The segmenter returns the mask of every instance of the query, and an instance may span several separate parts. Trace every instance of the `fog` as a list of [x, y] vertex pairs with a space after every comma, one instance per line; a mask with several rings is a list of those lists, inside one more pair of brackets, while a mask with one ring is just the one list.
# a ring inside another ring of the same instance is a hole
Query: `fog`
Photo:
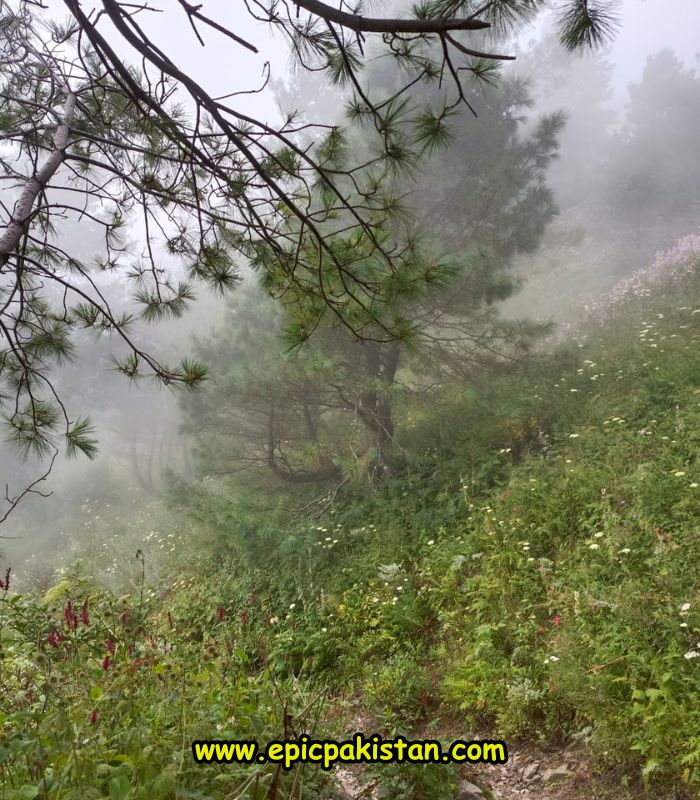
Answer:
[[[515, 270], [523, 288], [500, 304], [502, 316], [576, 324], [587, 306], [606, 294], [614, 284], [650, 261], [657, 251], [671, 246], [680, 236], [699, 231], [700, 193], [683, 181], [697, 166], [697, 143], [700, 139], [699, 77], [690, 73], [700, 62], [700, 4], [695, 1], [627, 0], [621, 8], [621, 27], [613, 44], [595, 55], [568, 56], [557, 45], [547, 16], [530, 26], [510, 46], [519, 59], [503, 66], [502, 77], [527, 79], [533, 103], [521, 125], [523, 135], [535, 129], [539, 115], [564, 110], [567, 121], [561, 133], [558, 159], [547, 168], [547, 182], [558, 210], [533, 252], [514, 252]], [[95, 460], [58, 458], [49, 477], [36, 487], [44, 494], [29, 494], [0, 527], [0, 551], [22, 581], [34, 577], [49, 582], [54, 569], [84, 557], [101, 566], [104, 576], [114, 569], [115, 538], [135, 543], [164, 526], [182, 536], [189, 523], [164, 514], [160, 498], [179, 481], [197, 481], [207, 476], [198, 465], [196, 443], [182, 415], [180, 397], [186, 390], [160, 387], [146, 381], [131, 383], [111, 368], [112, 339], [84, 340], [75, 363], [55, 371], [56, 384], [72, 414], [89, 415], [97, 428], [100, 451]], [[324, 83], [324, 76], [294, 71], [284, 45], [230, 4], [221, 0], [206, 5], [210, 16], [229, 20], [240, 34], [254, 42], [261, 52], [242, 56], [209, 30], [205, 49], [197, 45], [188, 26], [169, 12], [148, 23], [155, 39], [180, 58], [180, 65], [216, 95], [262, 86], [269, 62], [270, 80], [266, 90], [239, 98], [243, 109], [276, 124], [282, 111], [296, 108], [309, 120], [339, 121], [344, 99]], [[196, 350], [195, 340], [205, 341], [248, 313], [255, 303], [264, 303], [255, 288], [256, 276], [242, 263], [243, 286], [224, 298], [202, 292], [181, 319], [137, 327], [138, 340], [163, 358]], [[13, 496], [46, 465], [18, 457], [9, 443], [0, 448], [0, 482]], [[87, 252], [100, 246], [88, 227], [60, 231], [67, 242]], [[673, 119], [674, 140], [664, 147], [668, 115], [686, 109], [685, 117]], [[418, 178], [426, 190], [411, 197], [431, 197], [431, 168]], [[128, 234], [137, 241], [143, 233], [135, 223]], [[225, 355], [211, 370], [226, 370]], [[434, 228], [430, 233], [438, 239], [449, 232]], [[417, 205], [419, 218], [431, 210]]]

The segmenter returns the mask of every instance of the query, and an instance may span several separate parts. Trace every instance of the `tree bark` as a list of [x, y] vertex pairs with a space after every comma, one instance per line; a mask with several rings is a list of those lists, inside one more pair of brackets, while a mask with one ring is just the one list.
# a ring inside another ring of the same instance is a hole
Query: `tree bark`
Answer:
[[46, 161], [26, 182], [15, 205], [8, 226], [0, 238], [0, 267], [3, 267], [17, 250], [27, 230], [34, 206], [39, 195], [46, 187], [64, 160], [76, 108], [77, 96], [66, 86], [66, 99], [63, 109], [63, 117], [57, 128], [53, 138], [54, 147]]

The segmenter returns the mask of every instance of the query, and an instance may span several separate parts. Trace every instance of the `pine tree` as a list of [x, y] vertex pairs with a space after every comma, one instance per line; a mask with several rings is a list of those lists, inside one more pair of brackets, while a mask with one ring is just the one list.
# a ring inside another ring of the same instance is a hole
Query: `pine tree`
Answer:
[[[354, 119], [376, 134], [371, 158], [356, 160], [344, 148], [348, 136], [338, 127], [299, 126], [292, 115], [276, 127], [247, 116], [230, 99], [213, 97], [143, 30], [139, 15], [151, 13], [150, 7], [102, 0], [98, 14], [85, 9], [80, 0], [63, 0], [70, 19], [59, 24], [32, 0], [0, 0], [1, 178], [14, 197], [3, 202], [0, 241], [0, 402], [10, 437], [20, 452], [54, 459], [62, 444], [68, 452], [94, 456], [96, 446], [90, 422], [68, 411], [51, 382], [52, 368], [74, 356], [73, 335], [79, 328], [121, 340], [125, 349], [114, 365], [133, 381], [148, 374], [167, 384], [198, 385], [206, 375], [203, 364], [184, 358], [177, 365], [166, 364], [132, 340], [129, 330], [135, 316], [150, 321], [180, 316], [194, 297], [197, 283], [226, 292], [238, 283], [237, 262], [248, 261], [270, 268], [269, 283], [291, 285], [310, 309], [327, 308], [355, 337], [379, 328], [383, 339], [404, 338], [407, 321], [396, 307], [397, 286], [421, 279], [412, 250], [395, 238], [387, 222], [398, 206], [378, 173], [405, 174], [430, 139], [439, 140], [439, 128], [416, 120], [405, 94], [418, 82], [436, 93], [435, 121], [466, 102], [464, 79], [485, 80], [507, 56], [494, 51], [497, 42], [541, 9], [544, 0], [497, 0], [483, 4], [470, 1], [434, 0], [416, 5], [407, 17], [376, 19], [359, 6], [348, 12], [315, 0], [258, 4], [251, 14], [286, 37], [301, 68], [322, 69], [331, 83], [350, 87]], [[611, 3], [568, 1], [560, 24], [566, 47], [591, 45], [612, 31]], [[406, 81], [388, 96], [365, 90], [360, 77], [365, 58], [379, 50], [390, 54], [406, 73]], [[200, 43], [205, 28], [251, 54], [256, 46], [184, 0], [175, 9]], [[103, 275], [116, 274], [133, 285], [134, 312], [116, 314], [113, 299], [103, 292]], [[76, 223], [101, 233], [103, 248], [90, 259], [66, 235]], [[139, 69], [128, 65], [115, 47], [115, 36], [140, 57]], [[304, 340], [313, 329], [305, 320], [298, 332]], [[6, 497], [11, 510], [22, 494]], [[136, 244], [128, 236], [138, 229]]]

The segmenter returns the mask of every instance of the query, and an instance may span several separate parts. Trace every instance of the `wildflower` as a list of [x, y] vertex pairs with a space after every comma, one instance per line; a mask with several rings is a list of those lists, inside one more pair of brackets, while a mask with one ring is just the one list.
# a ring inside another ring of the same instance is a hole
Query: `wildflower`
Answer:
[[561, 624], [561, 618], [557, 615], [555, 615], [552, 620], [552, 624], [556, 626]]
[[573, 439], [579, 438], [579, 434], [573, 433], [571, 435], [570, 433], [568, 438]]
[[682, 628], [688, 628], [688, 624], [684, 622], [685, 623], [681, 623], [680, 626]]
[[248, 615], [246, 611], [243, 611], [240, 616], [241, 622], [242, 627], [246, 627], [248, 623]]
[[61, 640], [62, 636], [58, 630], [54, 627], [48, 636], [47, 639], [48, 644], [55, 649], [57, 649]]
[[683, 471], [676, 471], [674, 474], [675, 477], [681, 477], [685, 476], [686, 473]]
[[289, 606], [289, 609], [292, 610], [296, 607], [296, 605], [295, 603], [291, 603]]
[[694, 482], [693, 482], [689, 484], [690, 488], [696, 488], [698, 487], [698, 483]]
[[98, 712], [95, 710], [93, 710], [90, 716], [90, 724], [95, 725], [97, 722], [99, 717], [98, 716]]
[[327, 628], [326, 627], [322, 627], [321, 630], [321, 632], [325, 633], [327, 632]]
[[225, 616], [225, 610], [221, 605], [217, 610], [217, 616], [219, 623], [223, 623]]
[[10, 587], [10, 580], [11, 568], [8, 567], [5, 574], [5, 579], [0, 581], [0, 589], [7, 593]]
[[684, 659], [689, 660], [700, 657], [700, 653], [698, 651], [692, 650], [690, 651], [689, 651], [684, 654]]
[[111, 636], [105, 641], [106, 650], [107, 648], [108, 653], [113, 654], [115, 650], [115, 646], [114, 641]]
[[600, 546], [600, 545], [596, 543], [593, 543], [589, 545], [589, 549], [594, 550], [598, 550]]
[[79, 619], [77, 614], [74, 610], [74, 608], [71, 600], [69, 599], [67, 602], [64, 612], [64, 616], [69, 629], [76, 630], [78, 626]]
[[683, 613], [683, 612], [687, 612], [690, 610], [691, 606], [691, 604], [689, 603], [684, 603], [681, 607], [680, 611]]
[[623, 554], [628, 554], [631, 552], [630, 548], [624, 548], [619, 551], [619, 552]]
[[604, 532], [600, 531], [598, 533], [597, 531], [594, 535], [595, 538], [601, 538], [604, 536]]
[[428, 540], [427, 545], [430, 546], [434, 545], [434, 540], [430, 539], [432, 540]]
[[103, 659], [102, 664], [102, 669], [106, 671], [110, 668], [111, 662], [110, 658], [111, 657], [107, 656]]
[[81, 620], [84, 625], [87, 626], [90, 624], [90, 621], [88, 609], [88, 601], [86, 598], [82, 606], [81, 615]]

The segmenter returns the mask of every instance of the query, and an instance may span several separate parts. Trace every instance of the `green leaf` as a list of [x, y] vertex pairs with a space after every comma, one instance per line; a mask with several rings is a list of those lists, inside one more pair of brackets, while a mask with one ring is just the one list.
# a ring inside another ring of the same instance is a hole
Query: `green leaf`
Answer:
[[109, 783], [109, 788], [110, 800], [127, 800], [130, 793], [130, 781], [127, 775], [122, 774], [112, 779]]

